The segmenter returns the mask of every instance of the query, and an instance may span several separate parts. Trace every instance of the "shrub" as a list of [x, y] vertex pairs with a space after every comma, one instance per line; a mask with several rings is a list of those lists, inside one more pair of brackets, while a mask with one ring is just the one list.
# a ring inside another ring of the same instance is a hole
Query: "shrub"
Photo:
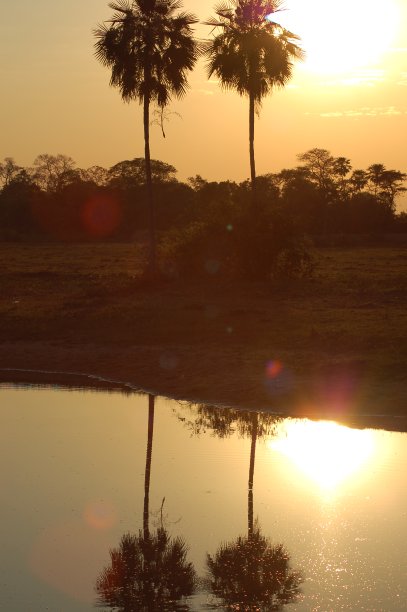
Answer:
[[305, 240], [301, 240], [296, 244], [288, 247], [281, 250], [276, 259], [272, 268], [271, 274], [272, 278], [278, 279], [309, 278], [313, 276], [315, 269], [315, 259], [310, 250], [309, 244]]
[[290, 278], [309, 275], [312, 271], [312, 258], [298, 226], [287, 214], [278, 200], [268, 201], [259, 200], [253, 205], [250, 192], [242, 187], [227, 198], [219, 201], [211, 200], [201, 207], [199, 217], [189, 226], [167, 232], [161, 251], [164, 273], [170, 276], [214, 276], [225, 275], [250, 279], [269, 279], [276, 276]]
[[168, 231], [160, 247], [161, 268], [164, 274], [171, 277], [212, 276], [230, 273], [233, 260], [233, 249], [231, 243], [231, 239], [228, 229], [213, 223], [200, 221], [193, 223], [185, 228]]

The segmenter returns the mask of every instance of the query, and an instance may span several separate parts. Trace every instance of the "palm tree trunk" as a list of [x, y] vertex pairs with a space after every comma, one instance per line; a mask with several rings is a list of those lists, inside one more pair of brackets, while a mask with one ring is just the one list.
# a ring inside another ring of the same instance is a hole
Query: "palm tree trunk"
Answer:
[[147, 93], [144, 97], [144, 129], [145, 151], [145, 172], [146, 178], [147, 200], [149, 215], [149, 245], [148, 268], [150, 276], [155, 276], [156, 270], [156, 243], [155, 220], [155, 212], [153, 191], [151, 165], [150, 148], [150, 120], [149, 116], [150, 106], [150, 98]]
[[254, 525], [253, 490], [254, 473], [255, 459], [255, 455], [257, 438], [258, 428], [258, 417], [257, 413], [253, 413], [252, 422], [252, 435], [251, 442], [250, 465], [249, 470], [248, 493], [248, 534], [249, 540], [253, 534]]
[[152, 450], [153, 439], [154, 417], [155, 398], [153, 395], [149, 395], [148, 431], [145, 474], [144, 497], [143, 527], [144, 538], [146, 541], [149, 537], [149, 501], [150, 479], [151, 470]]
[[253, 203], [255, 203], [256, 198], [255, 194], [256, 190], [255, 180], [256, 181], [255, 157], [254, 152], [254, 137], [255, 115], [255, 103], [254, 94], [250, 92], [249, 97], [249, 138], [250, 160], [251, 181], [252, 199]]

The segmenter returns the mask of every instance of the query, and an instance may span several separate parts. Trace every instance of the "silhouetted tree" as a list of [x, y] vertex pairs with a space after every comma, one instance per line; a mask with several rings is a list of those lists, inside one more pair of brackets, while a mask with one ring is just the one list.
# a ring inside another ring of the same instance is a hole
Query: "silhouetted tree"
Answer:
[[407, 178], [407, 174], [393, 170], [387, 170], [383, 164], [372, 164], [367, 170], [367, 175], [369, 183], [372, 187], [374, 196], [380, 199], [385, 206], [387, 206], [393, 214], [395, 210], [395, 200], [398, 194], [406, 191], [404, 184]]
[[183, 598], [193, 594], [196, 580], [193, 565], [186, 560], [187, 549], [185, 544], [181, 538], [172, 539], [164, 528], [160, 528], [146, 540], [141, 534], [124, 534], [118, 548], [110, 550], [111, 564], [104, 569], [98, 578], [96, 585], [98, 595], [97, 606], [102, 607], [110, 607], [122, 612], [162, 612], [180, 610], [189, 610], [189, 606], [185, 604], [181, 606], [179, 602]]
[[332, 173], [336, 191], [336, 193], [340, 200], [345, 200], [348, 194], [348, 187], [349, 183], [346, 177], [348, 175], [352, 168], [350, 160], [344, 157], [336, 157], [333, 161]]
[[44, 199], [44, 195], [36, 185], [31, 181], [29, 176], [24, 170], [20, 170], [18, 174], [4, 186], [0, 193], [0, 237], [7, 240], [17, 240], [38, 237], [39, 232], [33, 216], [33, 211], [38, 204]]
[[259, 526], [255, 525], [252, 533], [247, 536], [240, 536], [233, 542], [222, 544], [214, 556], [207, 554], [207, 565], [209, 572], [209, 590], [220, 602], [207, 606], [213, 609], [219, 608], [230, 611], [243, 610], [247, 612], [268, 612], [281, 610], [284, 605], [295, 602], [300, 594], [300, 586], [304, 580], [301, 573], [290, 568], [290, 556], [282, 544], [273, 545], [261, 532]]
[[[111, 167], [108, 172], [108, 180], [110, 184], [125, 190], [145, 185], [145, 161], [141, 158], [136, 158], [132, 160], [125, 160], [118, 163]], [[162, 182], [175, 181], [175, 177], [176, 169], [171, 165], [158, 160], [150, 160], [151, 166], [151, 175], [154, 183]]]
[[272, 16], [280, 10], [282, 3], [278, 0], [233, 0], [229, 5], [222, 3], [215, 9], [217, 17], [206, 23], [221, 32], [205, 44], [205, 53], [208, 59], [208, 76], [217, 76], [223, 88], [235, 90], [238, 94], [249, 97], [249, 132], [251, 185], [254, 200], [256, 175], [254, 148], [254, 127], [255, 111], [259, 112], [263, 100], [275, 87], [283, 87], [292, 76], [293, 60], [303, 58], [303, 52], [296, 43], [299, 38], [273, 21]]
[[385, 170], [385, 168], [383, 164], [376, 163], [369, 166], [367, 170], [367, 177], [369, 182], [373, 187], [373, 193], [376, 197], [380, 188], [382, 175]]
[[284, 169], [278, 175], [280, 184], [281, 196], [281, 201], [285, 215], [289, 215], [293, 222], [304, 232], [312, 234], [321, 232], [324, 215], [324, 200], [317, 186], [311, 179], [307, 168], [303, 167], [298, 167], [291, 169]]
[[123, 99], [129, 101], [136, 99], [143, 104], [143, 112], [145, 151], [145, 170], [149, 212], [149, 229], [150, 233], [149, 256], [149, 272], [154, 275], [156, 271], [156, 250], [155, 219], [150, 152], [150, 104], [154, 102], [162, 109], [168, 104], [172, 96], [181, 97], [185, 95], [187, 86], [187, 72], [193, 69], [198, 53], [198, 47], [192, 36], [191, 26], [197, 21], [194, 15], [184, 12], [177, 12], [181, 7], [179, 0], [119, 0], [108, 5], [114, 12], [112, 19], [95, 30], [96, 42], [95, 46], [97, 59], [112, 70], [110, 84], [119, 88]]
[[[335, 177], [335, 159], [327, 149], [314, 148], [298, 155], [298, 159], [302, 162], [309, 178], [318, 188], [319, 192], [323, 195], [327, 202], [333, 194], [335, 190], [334, 175]], [[341, 160], [346, 158], [337, 158]]]
[[35, 183], [44, 191], [51, 193], [57, 192], [70, 183], [80, 180], [80, 175], [79, 171], [75, 169], [75, 162], [71, 157], [61, 154], [54, 155], [44, 154], [40, 154], [34, 161], [32, 172]]
[[214, 556], [207, 554], [207, 565], [209, 573], [207, 588], [219, 600], [207, 606], [212, 609], [241, 610], [248, 612], [268, 612], [274, 610], [280, 610], [282, 606], [296, 600], [300, 592], [300, 586], [303, 581], [302, 573], [291, 569], [289, 555], [282, 544], [273, 545], [268, 538], [262, 535], [259, 525], [254, 521], [254, 505], [253, 494], [256, 445], [258, 437], [271, 436], [281, 419], [271, 414], [203, 406], [188, 407], [196, 416], [192, 420], [178, 415], [187, 427], [197, 434], [203, 431], [212, 430], [215, 435], [223, 438], [231, 435], [236, 431], [243, 436], [249, 436], [251, 440], [248, 485], [248, 529], [247, 536], [240, 536], [233, 542], [222, 544]]
[[10, 157], [6, 157], [2, 163], [0, 163], [0, 181], [4, 187], [5, 186], [9, 185], [12, 180], [16, 178], [16, 177], [22, 169], [15, 163], [14, 159]]
[[96, 165], [95, 165], [85, 169], [80, 169], [80, 176], [82, 181], [92, 183], [97, 186], [101, 187], [106, 185], [108, 181], [108, 171], [106, 168]]
[[172, 538], [162, 525], [152, 534], [149, 525], [149, 502], [155, 407], [155, 397], [149, 394], [148, 427], [144, 489], [143, 520], [143, 529], [137, 534], [126, 533], [122, 536], [119, 547], [110, 550], [111, 564], [103, 570], [97, 579], [95, 587], [98, 597], [96, 606], [113, 608], [121, 612], [171, 612], [190, 609], [187, 605], [179, 605], [180, 600], [193, 594], [196, 584], [196, 574], [192, 563], [187, 561], [187, 547], [182, 538]]
[[357, 169], [352, 172], [349, 182], [351, 190], [352, 195], [361, 192], [365, 188], [368, 181], [368, 175], [366, 171], [359, 169]]

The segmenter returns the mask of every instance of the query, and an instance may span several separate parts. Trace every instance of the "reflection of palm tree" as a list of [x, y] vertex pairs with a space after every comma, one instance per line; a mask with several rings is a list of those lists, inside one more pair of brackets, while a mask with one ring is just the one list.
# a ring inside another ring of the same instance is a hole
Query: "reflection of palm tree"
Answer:
[[97, 606], [114, 608], [122, 612], [133, 612], [138, 611], [153, 612], [183, 610], [189, 610], [188, 606], [179, 606], [179, 600], [194, 593], [196, 581], [196, 574], [192, 564], [186, 560], [187, 547], [181, 537], [172, 539], [162, 524], [153, 534], [149, 530], [149, 497], [153, 438], [155, 397], [149, 394], [148, 435], [146, 457], [143, 518], [143, 529], [137, 534], [124, 533], [118, 548], [110, 550], [111, 564], [101, 572], [96, 582]]
[[200, 405], [194, 405], [188, 404], [189, 411], [195, 412], [195, 416], [192, 420], [178, 414], [178, 417], [193, 434], [198, 435], [203, 431], [212, 430], [217, 437], [224, 438], [230, 436], [237, 430], [242, 437], [251, 437], [251, 444], [248, 487], [248, 528], [249, 536], [253, 529], [253, 488], [255, 459], [257, 439], [273, 435], [281, 418], [275, 415], [263, 412], [246, 411], [227, 408], [220, 408], [212, 406]]
[[[188, 417], [180, 411], [175, 412], [178, 419], [190, 430], [193, 435], [198, 435], [210, 429], [216, 437], [223, 438], [229, 437], [237, 431], [241, 437], [252, 437], [254, 419], [256, 423], [256, 439], [272, 436], [275, 432], [277, 426], [283, 418], [263, 411], [258, 413], [251, 411], [230, 408], [196, 404], [181, 404], [181, 409], [186, 408]], [[193, 416], [189, 418], [191, 412]]]
[[258, 417], [257, 413], [252, 413], [252, 430], [251, 441], [250, 464], [249, 469], [248, 492], [248, 535], [250, 538], [254, 531], [253, 521], [254, 511], [253, 493], [254, 475], [255, 458], [256, 446], [258, 431]]
[[145, 474], [144, 495], [143, 525], [144, 538], [147, 540], [149, 536], [149, 498], [150, 482], [151, 470], [152, 450], [153, 438], [154, 422], [155, 398], [153, 395], [149, 394], [148, 433], [147, 441], [146, 460]]
[[[98, 595], [97, 606], [115, 608], [122, 612], [131, 612], [140, 611], [157, 612], [182, 609], [178, 603], [183, 597], [192, 595], [195, 587], [195, 572], [193, 566], [186, 559], [186, 547], [181, 538], [172, 539], [164, 528], [160, 527], [155, 533], [150, 535], [146, 541], [142, 532], [137, 535], [128, 533], [123, 535], [118, 548], [110, 550], [111, 563], [101, 573], [96, 582], [96, 591]], [[187, 610], [187, 606], [182, 607]]]
[[290, 556], [281, 544], [272, 545], [268, 539], [261, 534], [260, 528], [254, 521], [254, 511], [253, 492], [256, 446], [258, 437], [265, 437], [273, 433], [280, 418], [270, 414], [202, 406], [190, 407], [198, 412], [197, 417], [192, 421], [183, 420], [196, 434], [203, 430], [212, 429], [216, 435], [222, 438], [232, 434], [235, 427], [242, 436], [250, 436], [251, 442], [248, 487], [248, 536], [240, 536], [233, 542], [221, 545], [213, 557], [208, 554], [207, 563], [209, 574], [208, 586], [210, 591], [221, 603], [215, 603], [209, 607], [216, 608], [221, 607], [228, 610], [243, 610], [247, 612], [266, 612], [280, 609], [285, 604], [295, 601], [300, 592], [300, 584], [304, 581], [301, 573], [290, 569]]
[[290, 569], [290, 558], [287, 552], [281, 544], [272, 546], [267, 538], [261, 534], [260, 528], [256, 524], [250, 536], [240, 536], [233, 542], [221, 545], [214, 556], [207, 555], [207, 564], [210, 576], [209, 581], [209, 587], [212, 594], [222, 601], [221, 605], [214, 604], [212, 608], [221, 607], [228, 610], [243, 610], [247, 612], [266, 612], [280, 609], [285, 604], [295, 601], [300, 591], [299, 587], [303, 579], [300, 573]]

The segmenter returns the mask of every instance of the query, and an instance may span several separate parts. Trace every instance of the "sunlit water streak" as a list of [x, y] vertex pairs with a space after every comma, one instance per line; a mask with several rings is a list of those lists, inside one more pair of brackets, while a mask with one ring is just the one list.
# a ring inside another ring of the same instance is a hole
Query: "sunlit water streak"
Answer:
[[361, 470], [367, 466], [374, 456], [376, 444], [375, 433], [371, 430], [355, 430], [331, 422], [324, 421], [314, 422], [306, 420], [297, 421], [291, 420], [285, 422], [279, 429], [278, 436], [274, 439], [270, 440], [269, 445], [271, 449], [279, 452], [288, 457], [298, 470], [313, 481], [325, 492], [333, 493], [338, 486], [345, 480], [357, 477]]

